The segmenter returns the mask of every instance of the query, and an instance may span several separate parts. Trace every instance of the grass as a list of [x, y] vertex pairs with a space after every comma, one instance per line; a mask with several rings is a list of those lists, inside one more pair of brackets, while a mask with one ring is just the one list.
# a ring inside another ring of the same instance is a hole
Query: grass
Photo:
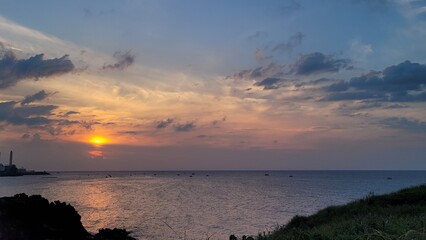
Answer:
[[296, 240], [313, 239], [354, 240], [358, 239], [385, 240], [396, 239], [400, 240], [417, 239], [426, 239], [426, 185], [422, 185], [405, 189], [389, 194], [377, 196], [370, 194], [364, 198], [341, 206], [336, 206], [328, 207], [310, 216], [296, 216], [286, 225], [280, 227], [269, 233], [260, 234], [254, 239], [261, 240]]

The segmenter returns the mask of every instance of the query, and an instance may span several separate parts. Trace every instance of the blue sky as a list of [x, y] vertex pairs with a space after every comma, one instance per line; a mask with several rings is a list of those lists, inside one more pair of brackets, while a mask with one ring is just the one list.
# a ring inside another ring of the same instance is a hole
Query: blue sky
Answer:
[[[4, 1], [0, 10], [0, 40], [1, 44], [0, 83], [0, 141], [1, 152], [12, 148], [20, 150], [22, 165], [35, 168], [74, 170], [96, 169], [101, 162], [104, 169], [364, 169], [424, 169], [426, 121], [425, 103], [426, 99], [426, 1], [405, 0], [233, 1], [75, 1], [69, 2], [47, 1]], [[97, 135], [106, 139], [104, 144], [95, 144], [89, 140]], [[45, 159], [42, 154], [51, 150], [51, 157]], [[67, 149], [65, 154], [56, 149]]]

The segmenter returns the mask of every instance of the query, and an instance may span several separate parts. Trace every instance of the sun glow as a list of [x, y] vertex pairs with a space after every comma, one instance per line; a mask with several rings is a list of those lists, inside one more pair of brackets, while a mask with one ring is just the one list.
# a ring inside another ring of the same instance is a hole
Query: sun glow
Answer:
[[95, 145], [103, 145], [107, 143], [109, 141], [105, 138], [100, 136], [93, 136], [93, 137], [89, 139], [89, 142]]

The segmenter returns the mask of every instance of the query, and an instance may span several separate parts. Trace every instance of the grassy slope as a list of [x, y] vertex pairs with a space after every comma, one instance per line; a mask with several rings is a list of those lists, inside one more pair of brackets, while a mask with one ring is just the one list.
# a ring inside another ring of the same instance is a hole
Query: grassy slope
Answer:
[[385, 239], [426, 239], [426, 185], [422, 185], [401, 190], [397, 192], [389, 194], [377, 196], [368, 196], [361, 200], [355, 201], [342, 206], [335, 206], [326, 208], [313, 215], [308, 217], [296, 216], [286, 225], [278, 228], [271, 233], [264, 235], [258, 235], [257, 240], [311, 239]]

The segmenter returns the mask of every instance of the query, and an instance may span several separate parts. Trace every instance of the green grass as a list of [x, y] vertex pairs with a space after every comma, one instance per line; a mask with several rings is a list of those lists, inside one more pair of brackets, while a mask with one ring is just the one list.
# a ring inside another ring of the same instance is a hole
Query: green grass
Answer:
[[384, 240], [397, 239], [403, 240], [410, 239], [426, 239], [426, 185], [422, 185], [401, 190], [397, 192], [385, 195], [375, 196], [371, 194], [363, 199], [349, 203], [345, 205], [328, 207], [308, 217], [302, 216], [296, 216], [286, 225], [279, 227], [272, 232], [260, 234], [255, 238], [258, 240], [280, 240], [313, 239], [353, 240], [358, 239]]

